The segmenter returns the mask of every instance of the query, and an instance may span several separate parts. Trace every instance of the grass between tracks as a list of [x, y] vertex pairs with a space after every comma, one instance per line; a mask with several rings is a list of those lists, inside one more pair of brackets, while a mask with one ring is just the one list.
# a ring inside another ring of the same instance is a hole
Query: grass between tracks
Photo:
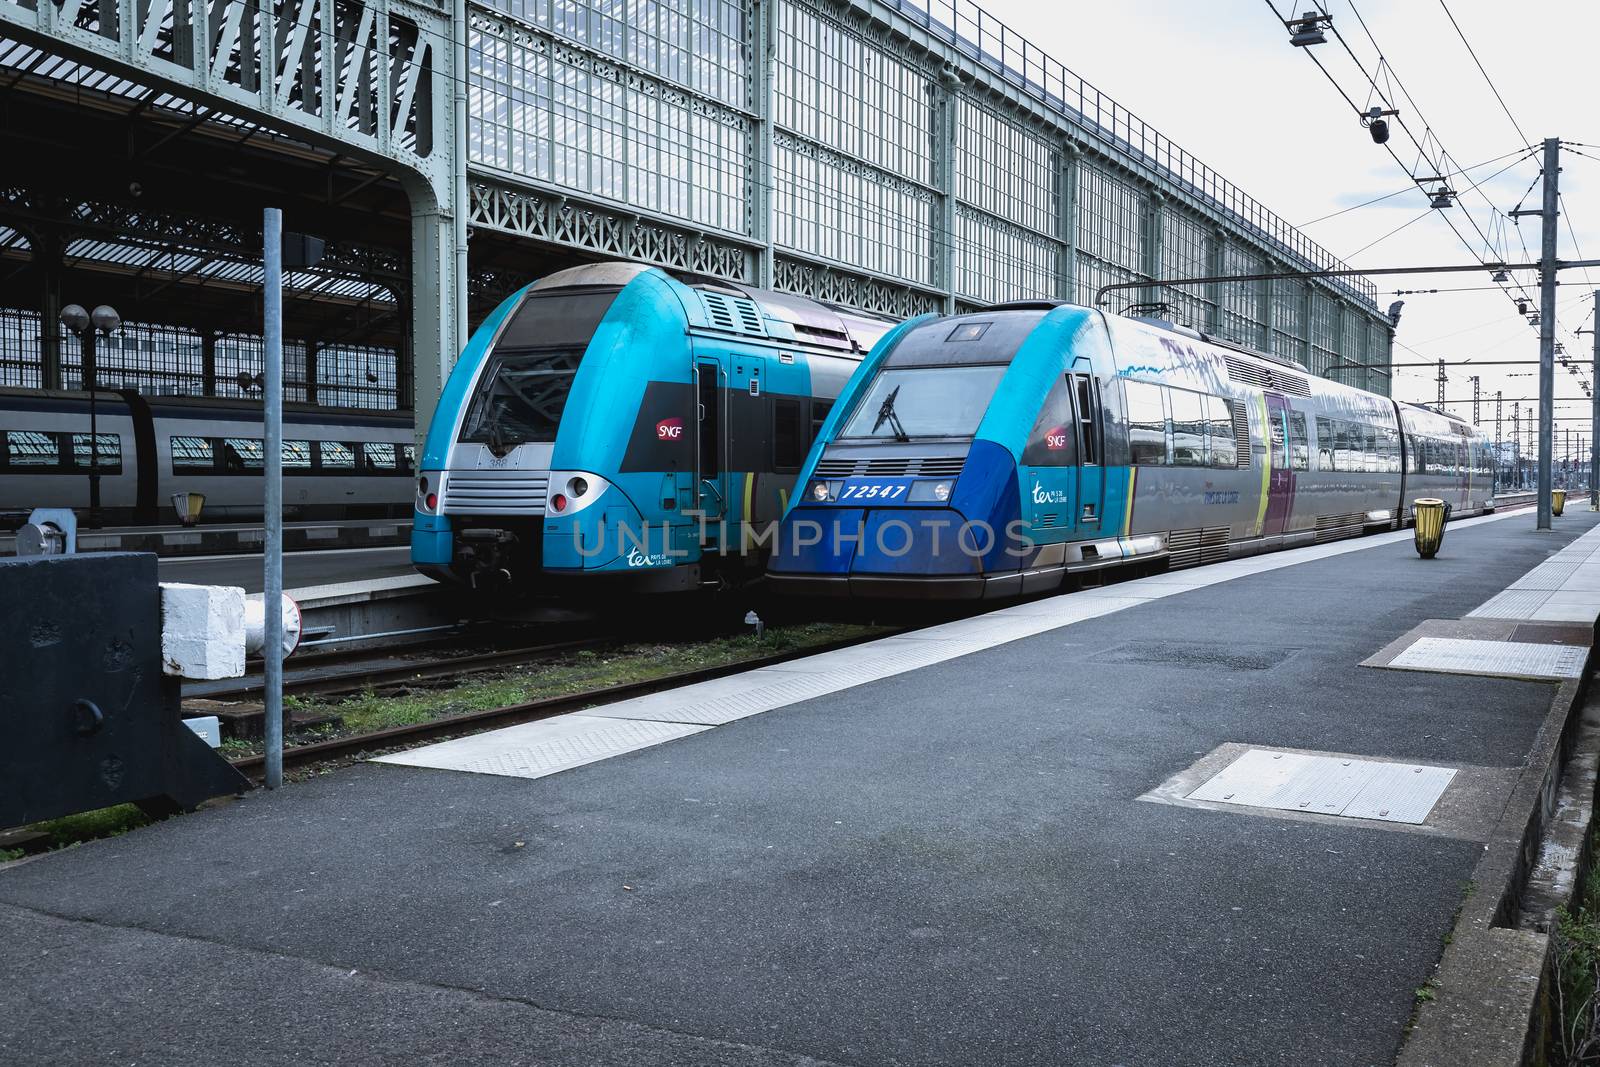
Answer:
[[[1566, 1067], [1600, 1064], [1600, 865], [1592, 861], [1579, 892], [1571, 907], [1559, 908], [1552, 938], [1556, 975], [1555, 1003], [1551, 1023], [1554, 1031], [1552, 1046], [1547, 1052], [1546, 1063]], [[1590, 830], [1590, 856], [1600, 844], [1600, 825]]]
[[[433, 683], [408, 691], [363, 694], [345, 698], [288, 698], [284, 704], [297, 717], [337, 717], [339, 725], [314, 727], [292, 733], [286, 740], [290, 746], [430, 721], [461, 714], [593, 691], [614, 687], [841, 641], [869, 637], [886, 628], [846, 623], [810, 623], [770, 628], [759, 642], [752, 634], [681, 643], [635, 643], [604, 651], [584, 650], [563, 658], [489, 675], [476, 675], [455, 685]], [[259, 742], [225, 742], [223, 754], [233, 757], [259, 752]]]

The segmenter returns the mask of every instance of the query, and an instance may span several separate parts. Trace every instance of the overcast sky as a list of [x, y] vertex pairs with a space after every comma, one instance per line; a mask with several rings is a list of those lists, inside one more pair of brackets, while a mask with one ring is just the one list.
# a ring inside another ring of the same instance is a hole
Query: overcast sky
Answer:
[[[982, 6], [1294, 225], [1409, 186], [1409, 172], [1369, 138], [1347, 104], [1302, 49], [1294, 48], [1265, 0], [1125, 0], [1093, 4], [1071, 0], [980, 0]], [[1422, 140], [1426, 120], [1449, 155], [1466, 168], [1549, 136], [1600, 146], [1600, 93], [1591, 82], [1600, 35], [1600, 5], [1579, 0], [1445, 1], [1525, 133], [1519, 136], [1436, 0], [1356, 0], [1356, 7], [1417, 109], [1401, 104], [1408, 127]], [[1381, 307], [1405, 299], [1394, 362], [1537, 359], [1537, 336], [1499, 290], [1394, 296], [1392, 290], [1488, 286], [1487, 274], [1375, 277]], [[1312, 239], [1356, 267], [1467, 263], [1486, 257], [1463, 208], [1487, 234], [1504, 225], [1513, 257], [1523, 259], [1519, 232], [1475, 194], [1447, 213], [1430, 211], [1421, 192], [1408, 193], [1303, 227]], [[1600, 260], [1600, 147], [1580, 149], [1595, 159], [1564, 153], [1561, 186], [1580, 249]], [[1557, 294], [1559, 337], [1588, 373], [1593, 341], [1570, 331], [1592, 325], [1592, 289], [1600, 283], [1599, 270], [1563, 272]], [[1483, 396], [1537, 397], [1536, 366], [1449, 367], [1449, 408], [1470, 417], [1470, 374], [1480, 374]], [[1359, 107], [1368, 107], [1370, 86], [1332, 34], [1315, 52]], [[1539, 172], [1536, 157], [1481, 185], [1500, 213], [1512, 209]], [[1378, 55], [1346, 0], [1328, 0], [1335, 24], [1370, 73]], [[1409, 368], [1396, 371], [1395, 392], [1399, 398], [1431, 402], [1437, 395], [1433, 369]], [[1582, 397], [1577, 378], [1557, 365], [1556, 397]], [[1539, 219], [1526, 218], [1519, 231], [1533, 259], [1539, 252]], [[1516, 160], [1511, 156], [1450, 183], [1461, 190]], [[1407, 166], [1417, 154], [1405, 134], [1396, 128], [1390, 142]], [[1440, 216], [1446, 214], [1479, 246], [1469, 252]], [[1572, 236], [1562, 224], [1559, 255], [1577, 259]], [[1557, 416], [1589, 414], [1585, 403], [1557, 404]], [[1480, 419], [1492, 432], [1493, 404], [1486, 404]], [[1536, 299], [1537, 274], [1519, 275]], [[1382, 235], [1425, 214], [1391, 238]], [[1540, 206], [1536, 188], [1524, 207]]]

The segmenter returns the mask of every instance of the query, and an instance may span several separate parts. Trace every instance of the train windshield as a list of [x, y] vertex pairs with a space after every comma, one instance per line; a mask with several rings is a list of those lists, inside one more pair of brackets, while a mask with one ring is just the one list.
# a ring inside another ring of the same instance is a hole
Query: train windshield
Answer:
[[561, 290], [530, 294], [508, 323], [497, 342], [462, 427], [460, 441], [486, 444], [498, 455], [523, 442], [554, 442], [562, 413], [580, 363], [595, 330], [620, 289], [609, 287], [597, 290]]
[[850, 438], [907, 440], [917, 437], [969, 437], [974, 433], [1006, 368], [1003, 364], [906, 368], [887, 368], [880, 372], [840, 436]]

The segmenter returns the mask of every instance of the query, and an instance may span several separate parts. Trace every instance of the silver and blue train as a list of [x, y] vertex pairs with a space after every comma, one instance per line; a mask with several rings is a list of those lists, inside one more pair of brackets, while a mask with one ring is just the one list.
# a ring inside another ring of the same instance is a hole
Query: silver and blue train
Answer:
[[552, 592], [600, 583], [631, 591], [673, 591], [737, 581], [760, 572], [767, 542], [760, 536], [780, 519], [817, 429], [852, 372], [891, 322], [801, 298], [624, 263], [599, 263], [564, 270], [528, 286], [504, 301], [477, 329], [448, 379], [427, 434], [417, 485], [411, 557], [419, 570], [439, 580], [484, 589]]
[[[259, 520], [263, 512], [263, 410], [260, 401], [210, 397], [144, 396], [131, 389], [100, 389], [92, 400], [88, 393], [0, 387], [0, 526], [16, 526], [33, 508], [88, 508], [88, 475], [98, 470], [103, 520], [110, 524], [172, 522], [178, 517], [169, 504], [174, 492], [204, 493], [201, 522]], [[283, 501], [287, 518], [319, 520], [401, 517], [411, 508], [414, 479], [412, 421], [408, 413], [360, 411], [286, 403], [283, 416]]]
[[1050, 302], [1025, 302], [952, 317], [922, 316], [886, 333], [839, 397], [808, 459], [779, 532], [767, 575], [778, 589], [803, 594], [972, 599], [1023, 594], [1060, 586], [1085, 572], [1122, 567], [1178, 567], [1400, 527], [1417, 497], [1441, 497], [1458, 517], [1494, 508], [1493, 443], [1468, 422], [1306, 374], [1295, 366], [1179, 327]]

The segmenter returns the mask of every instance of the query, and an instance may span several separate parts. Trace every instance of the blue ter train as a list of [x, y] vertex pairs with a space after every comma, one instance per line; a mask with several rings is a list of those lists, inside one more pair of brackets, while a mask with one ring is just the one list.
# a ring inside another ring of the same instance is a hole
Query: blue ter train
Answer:
[[482, 588], [556, 592], [566, 580], [607, 580], [631, 591], [673, 591], [734, 581], [760, 572], [767, 542], [757, 534], [779, 520], [816, 431], [850, 374], [890, 322], [800, 298], [711, 280], [682, 278], [636, 264], [600, 263], [559, 271], [503, 301], [476, 331], [448, 379], [428, 432], [416, 487], [412, 563], [434, 579]]
[[971, 599], [1027, 593], [1061, 586], [1079, 573], [1117, 567], [1178, 567], [1400, 527], [1417, 497], [1442, 497], [1458, 516], [1493, 509], [1492, 442], [1473, 426], [1442, 414], [1312, 376], [1287, 363], [1167, 323], [1118, 317], [1055, 302], [1023, 302], [954, 317], [924, 316], [901, 324], [884, 336], [841, 395], [811, 452], [769, 564], [769, 580], [780, 590], [808, 594]]

